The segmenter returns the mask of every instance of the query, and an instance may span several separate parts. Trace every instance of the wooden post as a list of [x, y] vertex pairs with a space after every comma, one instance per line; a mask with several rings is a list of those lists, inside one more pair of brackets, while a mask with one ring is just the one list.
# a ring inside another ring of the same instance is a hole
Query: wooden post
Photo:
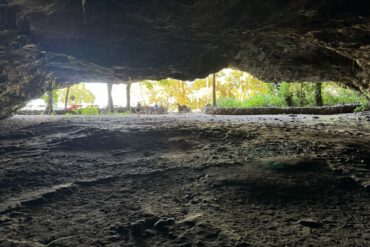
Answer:
[[112, 113], [114, 112], [114, 108], [112, 96], [112, 90], [113, 84], [111, 83], [107, 83], [108, 100], [107, 111], [107, 113]]
[[213, 73], [213, 107], [216, 107], [217, 106], [216, 97], [216, 73]]

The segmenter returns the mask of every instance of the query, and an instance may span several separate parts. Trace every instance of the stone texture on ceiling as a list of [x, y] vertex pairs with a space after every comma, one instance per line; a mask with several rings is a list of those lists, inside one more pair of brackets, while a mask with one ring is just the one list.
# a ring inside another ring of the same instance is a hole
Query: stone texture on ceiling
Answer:
[[272, 82], [289, 81], [338, 81], [370, 96], [370, 1], [366, 0], [178, 0], [86, 0], [84, 7], [81, 0], [0, 0], [0, 105], [4, 116], [20, 106], [22, 102], [43, 92], [47, 87], [58, 87], [70, 83], [77, 83], [81, 81], [110, 81], [119, 82], [133, 80], [166, 78], [191, 79], [202, 77], [226, 67], [232, 67], [249, 72], [261, 79]]

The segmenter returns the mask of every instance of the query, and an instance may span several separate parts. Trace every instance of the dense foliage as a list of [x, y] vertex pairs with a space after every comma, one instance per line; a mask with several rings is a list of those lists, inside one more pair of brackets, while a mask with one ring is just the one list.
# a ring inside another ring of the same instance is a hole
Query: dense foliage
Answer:
[[[307, 82], [308, 83], [282, 83], [277, 85], [271, 84], [269, 91], [266, 93], [260, 93], [243, 100], [234, 97], [232, 98], [220, 98], [218, 101], [218, 106], [223, 107], [266, 107], [273, 106], [284, 107], [291, 106], [295, 107], [304, 106], [316, 106], [315, 96], [316, 84]], [[356, 91], [341, 87], [332, 82], [322, 83], [322, 97], [323, 105], [329, 106], [352, 103], [363, 104], [368, 101], [366, 98], [360, 95]]]
[[[356, 103], [363, 105], [367, 104], [367, 99], [355, 91], [350, 89], [341, 87], [333, 82], [315, 83], [305, 82], [307, 83], [267, 83], [259, 80], [247, 73], [230, 69], [224, 69], [216, 74], [216, 90], [217, 106], [222, 107], [282, 107], [317, 106], [329, 106], [341, 104]], [[172, 79], [168, 79], [157, 81], [147, 80], [139, 83], [140, 93], [140, 102], [143, 106], [156, 104], [165, 107], [170, 111], [177, 111], [177, 104], [190, 106], [193, 110], [203, 108], [204, 106], [212, 104], [213, 76], [211, 75], [205, 78], [192, 81], [184, 81]], [[95, 98], [94, 94], [87, 89], [84, 83], [72, 86], [73, 87], [53, 91], [54, 102], [60, 102], [65, 103], [66, 96], [68, 91], [68, 105], [94, 104]], [[98, 114], [97, 109], [89, 108], [78, 114]], [[48, 99], [44, 96], [45, 101]]]
[[87, 107], [79, 109], [72, 111], [76, 114], [85, 115], [96, 115], [100, 114], [99, 108], [91, 106], [89, 107]]
[[[80, 83], [72, 86], [68, 88], [53, 90], [53, 101], [55, 105], [59, 102], [65, 104], [67, 93], [68, 91], [68, 104], [72, 105], [87, 104], [93, 104], [95, 100], [95, 96], [92, 92], [87, 89], [85, 84], [84, 83]], [[43, 97], [44, 101], [47, 102], [47, 95], [46, 93]]]
[[[262, 82], [251, 75], [247, 73], [235, 70], [225, 69], [216, 74], [217, 88], [217, 105], [221, 107], [265, 107], [274, 106], [283, 107], [290, 106], [294, 107], [301, 106], [317, 106], [317, 84], [308, 82], [304, 83], [286, 83], [274, 84]], [[190, 82], [170, 79], [159, 81], [144, 81], [143, 83], [149, 96], [147, 104], [153, 104], [157, 103], [166, 106], [171, 110], [176, 109], [176, 104], [187, 105], [194, 109], [200, 109], [206, 105], [212, 103], [212, 76]], [[321, 93], [320, 97], [323, 105], [334, 105], [352, 103], [363, 103], [368, 100], [355, 91], [350, 89], [341, 87], [333, 82], [324, 82], [319, 85]]]

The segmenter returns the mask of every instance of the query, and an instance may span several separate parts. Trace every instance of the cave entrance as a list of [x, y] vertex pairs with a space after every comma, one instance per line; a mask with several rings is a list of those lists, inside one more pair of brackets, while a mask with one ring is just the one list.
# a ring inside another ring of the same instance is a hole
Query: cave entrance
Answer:
[[[324, 82], [320, 83], [306, 82], [299, 83], [295, 82], [270, 83], [259, 80], [248, 73], [231, 69], [224, 69], [207, 77], [190, 81], [185, 81], [168, 78], [163, 80], [146, 80], [121, 84], [99, 83], [82, 83], [64, 88], [50, 91], [39, 100], [31, 102], [18, 113], [23, 114], [37, 113], [78, 114], [114, 114], [135, 113], [139, 105], [142, 113], [195, 112], [200, 112], [205, 109], [212, 108], [217, 104], [218, 114], [232, 114], [236, 111], [230, 109], [245, 109], [246, 114], [260, 114], [260, 110], [253, 112], [254, 108], [266, 108], [262, 112], [267, 114], [280, 113], [290, 113], [289, 108], [294, 108], [293, 112], [299, 111], [295, 108], [337, 107], [341, 114], [343, 110], [351, 112], [367, 104], [367, 99], [355, 91], [341, 86], [333, 82]], [[269, 108], [279, 108], [280, 110], [269, 112]], [[301, 113], [315, 113], [315, 109]], [[244, 114], [241, 110], [238, 114]], [[326, 111], [333, 113], [337, 111]]]

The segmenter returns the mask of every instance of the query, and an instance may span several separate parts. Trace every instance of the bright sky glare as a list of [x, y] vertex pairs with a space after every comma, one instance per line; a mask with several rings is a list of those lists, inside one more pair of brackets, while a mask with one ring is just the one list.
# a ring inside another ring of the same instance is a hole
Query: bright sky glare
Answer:
[[[95, 96], [95, 105], [99, 105], [101, 107], [107, 106], [108, 99], [107, 92], [107, 83], [86, 83], [86, 88], [92, 92]], [[119, 106], [126, 106], [126, 84], [114, 84], [112, 92], [113, 101], [114, 105]], [[131, 87], [131, 106], [136, 106], [139, 101], [143, 104], [147, 98], [146, 95], [145, 88], [137, 83], [133, 83]]]

